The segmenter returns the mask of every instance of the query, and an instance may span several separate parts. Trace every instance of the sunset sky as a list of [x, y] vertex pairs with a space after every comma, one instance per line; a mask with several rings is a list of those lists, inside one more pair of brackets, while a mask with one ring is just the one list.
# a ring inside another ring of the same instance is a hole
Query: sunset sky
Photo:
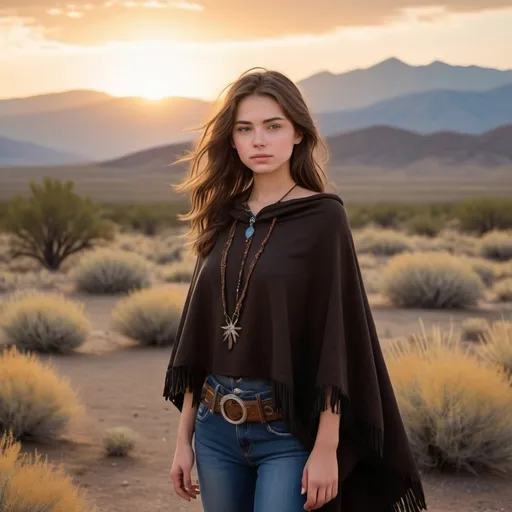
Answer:
[[415, 65], [441, 60], [452, 64], [486, 66], [512, 70], [512, 0], [448, 0], [442, 4], [432, 0], [307, 0], [97, 0], [62, 2], [51, 0], [0, 0], [0, 98], [16, 97], [80, 88], [101, 90], [114, 95], [133, 95], [156, 99], [163, 96], [190, 96], [211, 99], [229, 82], [251, 66], [263, 66], [283, 71], [296, 81], [324, 69], [336, 73], [360, 67], [367, 67], [393, 56]]

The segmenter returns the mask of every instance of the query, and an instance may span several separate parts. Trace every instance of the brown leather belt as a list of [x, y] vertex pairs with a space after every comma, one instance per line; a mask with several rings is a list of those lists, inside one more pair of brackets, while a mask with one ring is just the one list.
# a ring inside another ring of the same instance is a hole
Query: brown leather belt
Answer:
[[280, 419], [282, 418], [281, 413], [275, 411], [274, 403], [271, 398], [263, 400], [259, 399], [255, 400], [243, 400], [235, 394], [227, 394], [223, 395], [218, 391], [214, 404], [215, 389], [207, 382], [203, 386], [201, 398], [202, 403], [210, 410], [215, 413], [220, 413], [228, 422], [236, 425], [247, 422], [252, 423], [263, 423]]

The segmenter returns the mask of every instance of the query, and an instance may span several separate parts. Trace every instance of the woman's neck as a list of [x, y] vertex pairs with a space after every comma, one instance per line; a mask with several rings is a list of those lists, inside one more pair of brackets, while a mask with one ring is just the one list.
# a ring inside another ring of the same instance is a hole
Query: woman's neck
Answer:
[[249, 202], [255, 204], [264, 206], [278, 201], [289, 189], [293, 187], [295, 183], [289, 172], [274, 172], [266, 174], [254, 174], [254, 179]]

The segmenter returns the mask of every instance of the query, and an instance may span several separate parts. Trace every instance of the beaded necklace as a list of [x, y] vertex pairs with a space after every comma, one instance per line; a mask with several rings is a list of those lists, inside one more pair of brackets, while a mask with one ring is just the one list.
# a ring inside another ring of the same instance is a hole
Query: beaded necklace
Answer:
[[[224, 330], [223, 337], [223, 341], [228, 341], [228, 349], [231, 350], [235, 344], [241, 328], [237, 326], [251, 275], [258, 260], [261, 255], [277, 221], [277, 217], [273, 218], [268, 231], [253, 259], [250, 265], [241, 296], [239, 298], [239, 293], [243, 272], [248, 254], [253, 238], [256, 216], [252, 215], [250, 220], [250, 224], [245, 233], [246, 238], [244, 254], [243, 254], [236, 290], [236, 305], [232, 318], [227, 314], [226, 295], [226, 265], [228, 253], [232, 244], [237, 224], [237, 220], [235, 219], [232, 226], [222, 254], [221, 263], [221, 281], [222, 301], [224, 317], [226, 324], [220, 327]], [[276, 203], [281, 202], [298, 184], [294, 184]]]

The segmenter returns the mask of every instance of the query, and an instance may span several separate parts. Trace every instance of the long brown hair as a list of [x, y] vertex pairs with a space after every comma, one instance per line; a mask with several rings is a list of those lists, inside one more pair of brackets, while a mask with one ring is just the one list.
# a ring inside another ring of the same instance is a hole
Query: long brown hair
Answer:
[[179, 161], [191, 161], [188, 175], [183, 182], [172, 187], [179, 192], [190, 191], [191, 209], [179, 218], [190, 223], [191, 229], [188, 235], [192, 237], [194, 254], [204, 255], [209, 251], [218, 233], [225, 228], [229, 218], [226, 214], [232, 200], [252, 185], [253, 178], [251, 170], [242, 163], [235, 148], [231, 144], [233, 127], [238, 105], [242, 99], [250, 95], [270, 96], [280, 105], [284, 113], [294, 126], [295, 130], [302, 135], [302, 141], [294, 147], [290, 162], [291, 177], [298, 185], [317, 192], [324, 192], [326, 180], [324, 169], [327, 160], [327, 152], [326, 147], [318, 132], [309, 110], [297, 86], [287, 77], [280, 72], [267, 70], [263, 68], [252, 68], [244, 73], [233, 83], [226, 88], [227, 92], [223, 100], [219, 100], [217, 113], [201, 128], [203, 132], [193, 152]]

